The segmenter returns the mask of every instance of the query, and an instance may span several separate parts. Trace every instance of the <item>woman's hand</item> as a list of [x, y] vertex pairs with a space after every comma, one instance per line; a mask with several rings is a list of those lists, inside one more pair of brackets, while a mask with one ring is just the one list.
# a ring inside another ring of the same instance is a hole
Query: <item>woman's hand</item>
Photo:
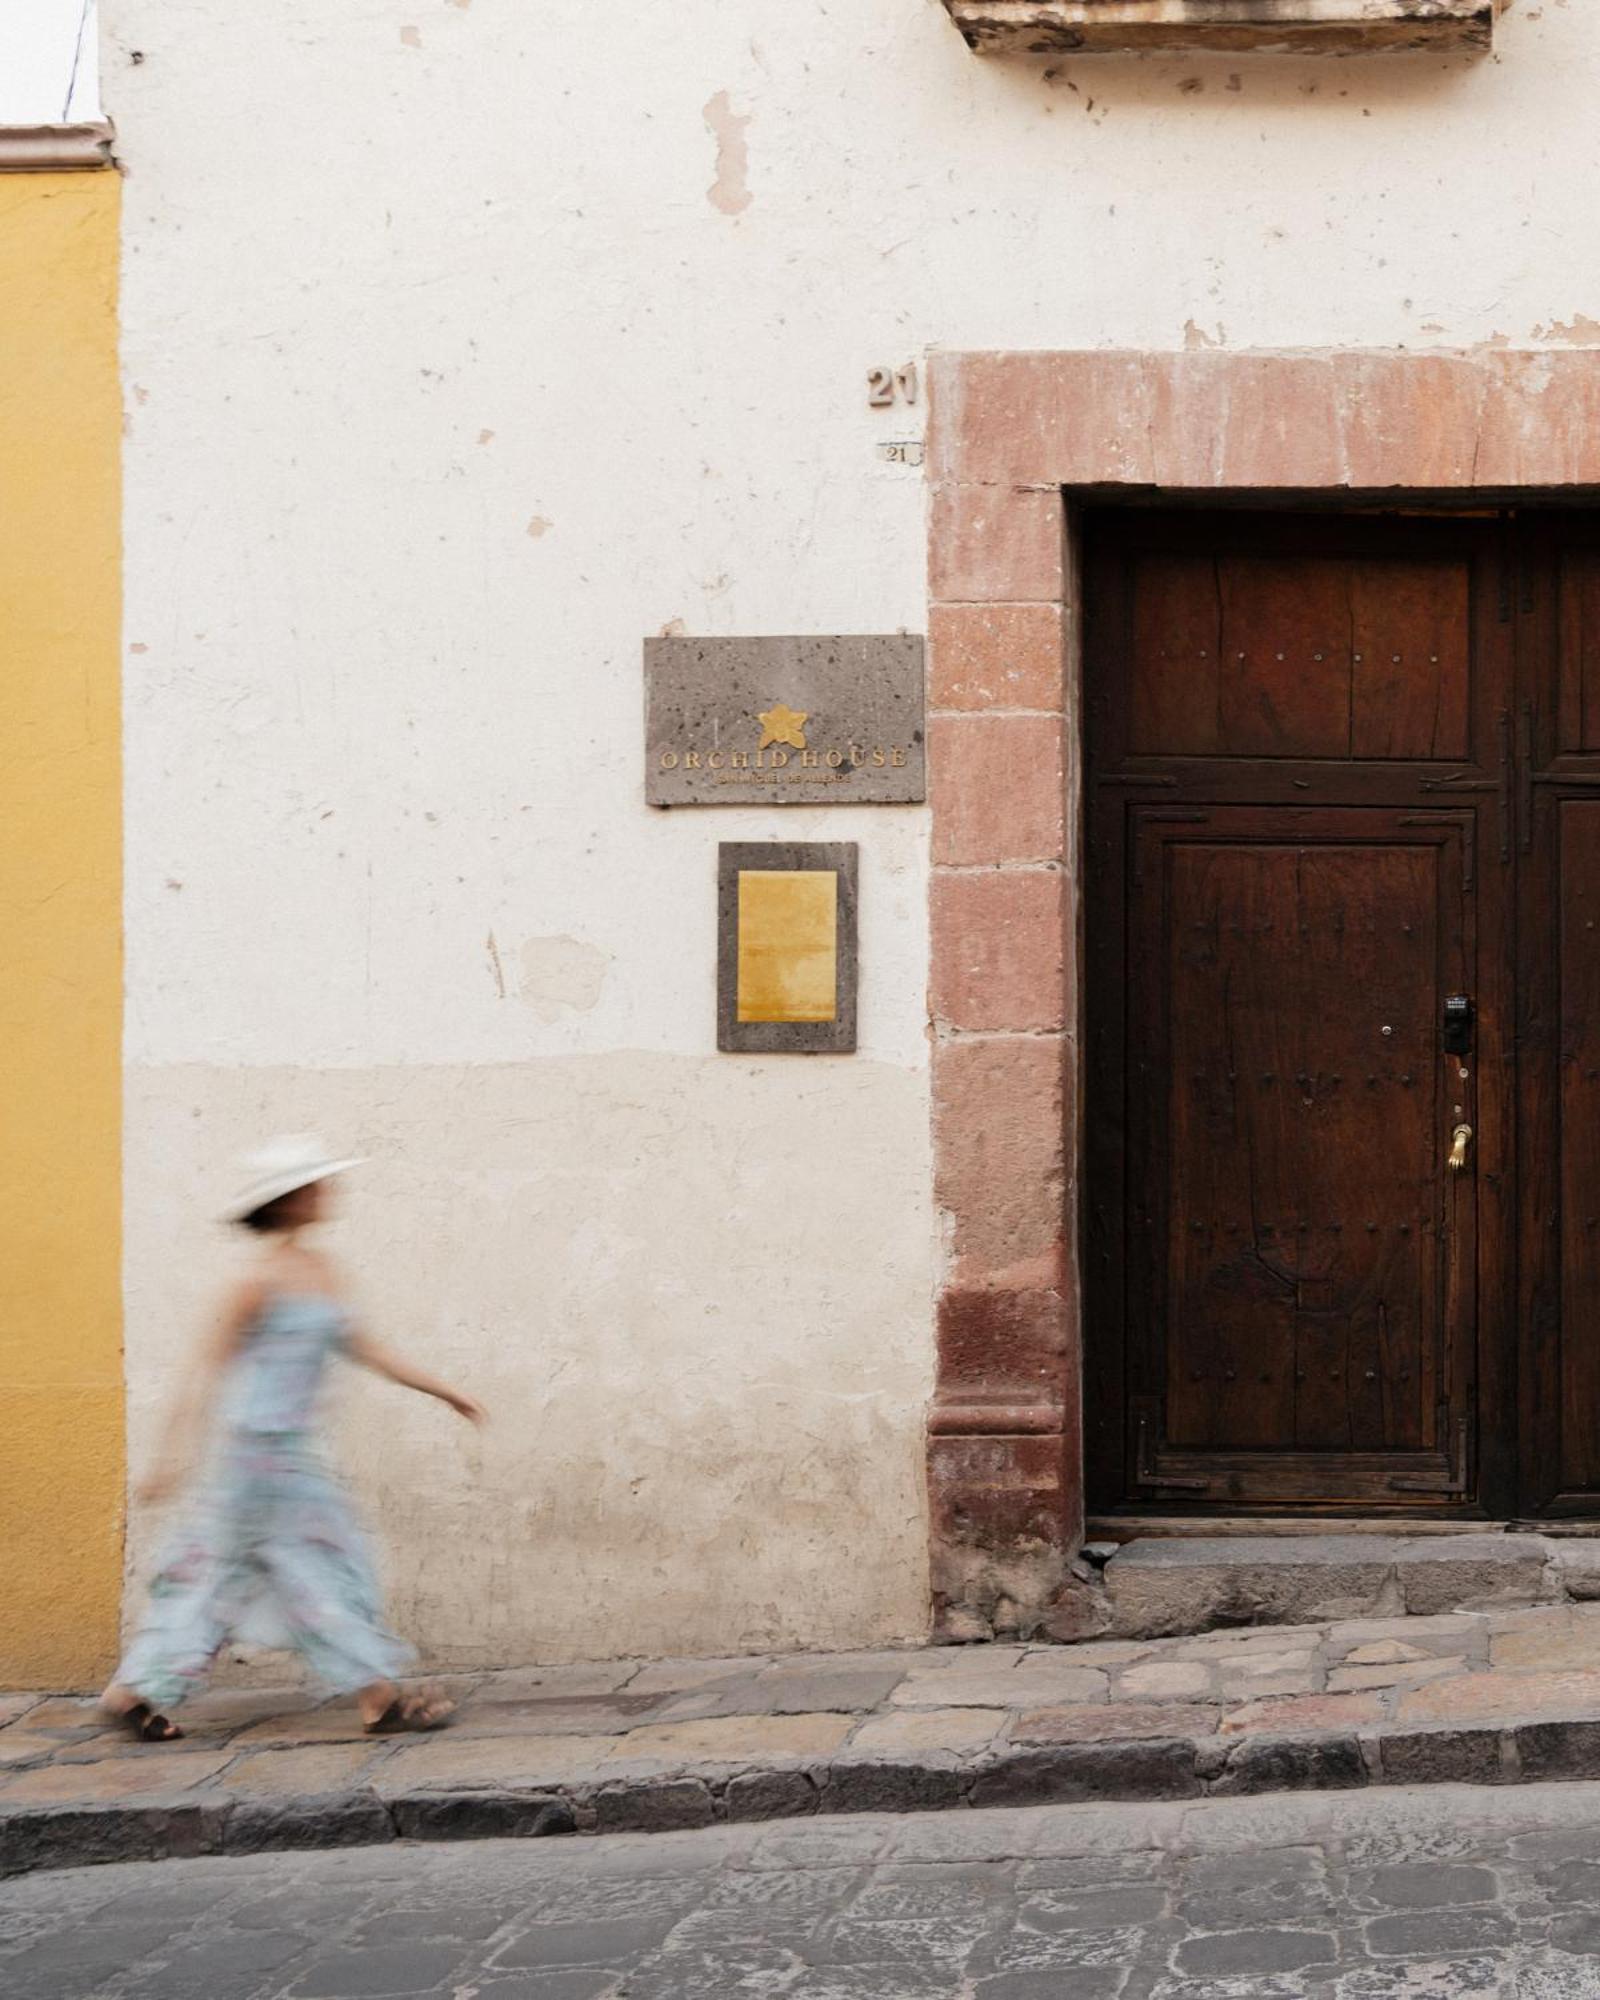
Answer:
[[482, 1427], [488, 1420], [488, 1413], [484, 1405], [471, 1396], [451, 1389], [443, 1398], [452, 1409], [476, 1426]]

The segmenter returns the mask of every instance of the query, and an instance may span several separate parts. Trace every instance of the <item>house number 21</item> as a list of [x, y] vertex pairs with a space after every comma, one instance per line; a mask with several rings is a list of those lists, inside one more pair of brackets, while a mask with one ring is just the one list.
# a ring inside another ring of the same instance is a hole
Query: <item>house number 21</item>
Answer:
[[894, 405], [897, 400], [912, 406], [917, 402], [918, 381], [915, 362], [893, 369], [876, 366], [868, 371], [868, 402], [870, 407], [885, 407]]

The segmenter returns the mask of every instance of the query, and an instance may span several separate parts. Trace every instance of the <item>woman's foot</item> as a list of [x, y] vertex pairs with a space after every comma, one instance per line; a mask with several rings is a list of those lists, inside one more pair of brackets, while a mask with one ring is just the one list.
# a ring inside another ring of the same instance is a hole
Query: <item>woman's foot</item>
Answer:
[[150, 1705], [132, 1691], [113, 1685], [102, 1696], [99, 1706], [104, 1715], [139, 1741], [151, 1743], [181, 1740], [186, 1733], [166, 1717], [155, 1712]]
[[455, 1704], [433, 1692], [425, 1691], [407, 1694], [397, 1689], [391, 1691], [390, 1699], [381, 1706], [363, 1701], [361, 1709], [365, 1733], [378, 1734], [435, 1730], [446, 1725], [455, 1713]]

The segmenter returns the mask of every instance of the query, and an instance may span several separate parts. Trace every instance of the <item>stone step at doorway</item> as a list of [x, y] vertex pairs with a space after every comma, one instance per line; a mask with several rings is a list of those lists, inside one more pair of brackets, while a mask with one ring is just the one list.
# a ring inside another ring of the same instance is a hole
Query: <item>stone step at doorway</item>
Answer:
[[1332, 1620], [1432, 1616], [1455, 1611], [1600, 1599], [1600, 1539], [1583, 1536], [1497, 1532], [1423, 1534], [1302, 1532], [1216, 1535], [1144, 1534], [1114, 1546], [1089, 1544], [1093, 1556], [1105, 1556], [1104, 1580], [1110, 1617], [1106, 1638], [1145, 1639], [1193, 1634], [1229, 1627], [1314, 1624]]

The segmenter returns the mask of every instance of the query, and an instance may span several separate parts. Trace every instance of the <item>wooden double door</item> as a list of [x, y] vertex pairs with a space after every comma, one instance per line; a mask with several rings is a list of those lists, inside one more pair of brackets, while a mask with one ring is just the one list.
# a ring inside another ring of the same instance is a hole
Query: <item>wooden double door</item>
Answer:
[[1105, 1510], [1529, 1516], [1600, 1512], [1600, 520], [1576, 513], [1440, 514], [1108, 510], [1085, 523], [1087, 800], [1086, 1445], [1091, 1503]]

